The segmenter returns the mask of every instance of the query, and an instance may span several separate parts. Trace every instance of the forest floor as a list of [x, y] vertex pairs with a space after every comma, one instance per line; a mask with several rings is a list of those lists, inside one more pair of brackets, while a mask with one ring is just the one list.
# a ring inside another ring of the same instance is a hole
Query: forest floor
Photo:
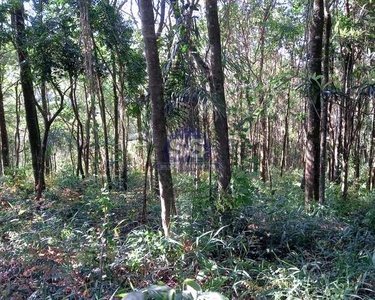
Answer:
[[177, 178], [175, 182], [179, 213], [172, 226], [173, 237], [166, 241], [160, 230], [160, 209], [157, 201], [150, 199], [148, 205], [147, 224], [139, 223], [142, 201], [142, 181], [140, 175], [132, 175], [128, 192], [103, 191], [95, 181], [82, 181], [66, 174], [54, 180], [42, 200], [34, 200], [30, 182], [23, 178], [3, 178], [0, 187], [0, 299], [119, 299], [127, 292], [138, 289], [145, 289], [152, 284], [161, 284], [180, 290], [185, 279], [192, 278], [204, 291], [216, 291], [232, 299], [375, 299], [375, 267], [373, 259], [375, 248], [375, 195], [362, 190], [360, 186], [351, 192], [351, 198], [345, 201], [340, 198], [337, 186], [328, 187], [326, 207], [313, 207], [307, 213], [303, 206], [303, 197], [296, 174], [277, 179], [272, 190], [258, 181], [253, 174], [238, 173], [234, 175], [232, 196], [213, 204], [208, 198], [208, 185], [204, 181], [195, 188], [193, 180], [187, 176]]

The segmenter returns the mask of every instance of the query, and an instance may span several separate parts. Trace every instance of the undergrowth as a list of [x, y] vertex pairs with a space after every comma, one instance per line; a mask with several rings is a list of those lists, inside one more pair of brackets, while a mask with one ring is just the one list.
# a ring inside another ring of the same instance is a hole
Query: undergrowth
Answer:
[[156, 286], [158, 291], [184, 291], [187, 283], [204, 291], [220, 293], [230, 299], [375, 299], [375, 266], [373, 260], [375, 245], [375, 194], [351, 191], [351, 198], [342, 202], [337, 186], [328, 186], [326, 206], [315, 206], [307, 213], [303, 206], [303, 192], [300, 187], [300, 175], [296, 172], [275, 180], [272, 188], [258, 181], [253, 173], [235, 172], [232, 182], [232, 194], [218, 201], [210, 199], [208, 179], [203, 177], [197, 184], [189, 175], [175, 178], [178, 215], [173, 219], [171, 239], [166, 240], [161, 233], [159, 203], [149, 190], [147, 224], [139, 222], [142, 200], [142, 178], [134, 174], [127, 191], [106, 191], [100, 189], [100, 182], [93, 180], [79, 180], [66, 174], [52, 182], [42, 201], [35, 201], [20, 180], [13, 182], [2, 180], [0, 223], [0, 299], [105, 299], [118, 299], [132, 290], [152, 293]]

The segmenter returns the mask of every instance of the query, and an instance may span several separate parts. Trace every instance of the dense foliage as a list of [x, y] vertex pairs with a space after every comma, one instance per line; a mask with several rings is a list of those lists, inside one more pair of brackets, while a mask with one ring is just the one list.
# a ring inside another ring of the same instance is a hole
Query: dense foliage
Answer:
[[119, 296], [136, 288], [145, 291], [162, 283], [158, 292], [162, 293], [168, 291], [165, 285], [178, 291], [183, 289], [185, 280], [191, 278], [205, 291], [216, 291], [231, 299], [281, 299], [290, 298], [331, 299], [348, 298], [373, 299], [375, 276], [374, 265], [372, 260], [375, 237], [375, 227], [374, 194], [363, 191], [361, 198], [351, 199], [353, 204], [340, 202], [340, 195], [335, 186], [328, 188], [328, 206], [317, 207], [308, 213], [304, 212], [302, 190], [298, 187], [300, 174], [292, 174], [277, 181], [276, 191], [270, 190], [253, 176], [247, 177], [245, 182], [239, 173], [232, 185], [252, 197], [252, 205], [240, 204], [229, 214], [221, 214], [208, 205], [207, 182], [201, 181], [201, 189], [190, 188], [193, 178], [182, 177], [177, 180], [179, 215], [173, 222], [173, 238], [166, 240], [160, 230], [158, 201], [151, 199], [147, 225], [139, 223], [142, 194], [141, 174], [131, 175], [128, 193], [101, 191], [99, 185], [93, 181], [83, 181], [64, 174], [49, 183], [53, 187], [41, 202], [29, 198], [28, 184], [20, 173], [18, 178], [2, 182], [0, 223], [1, 227], [1, 275], [2, 297], [7, 300], [33, 296], [38, 299], [77, 299], [106, 299], [114, 294]]
[[362, 0], [316, 0], [176, 1], [58, 0], [38, 1], [8, 0], [0, 3], [0, 299], [11, 299], [375, 299], [375, 43], [375, 2]]

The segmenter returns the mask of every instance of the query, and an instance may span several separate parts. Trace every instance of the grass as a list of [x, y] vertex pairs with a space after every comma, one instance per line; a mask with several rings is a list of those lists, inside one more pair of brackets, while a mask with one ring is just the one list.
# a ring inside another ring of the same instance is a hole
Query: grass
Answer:
[[149, 201], [147, 225], [139, 222], [142, 200], [142, 182], [140, 176], [132, 175], [129, 192], [103, 192], [95, 181], [82, 181], [66, 175], [52, 183], [53, 189], [48, 190], [43, 201], [35, 202], [21, 180], [17, 179], [17, 189], [13, 188], [13, 182], [3, 180], [1, 188], [0, 233], [0, 299], [9, 299], [73, 299], [119, 299], [124, 292], [145, 288], [153, 284], [161, 283], [180, 291], [190, 277], [202, 290], [219, 292], [230, 299], [375, 299], [375, 267], [372, 260], [375, 248], [375, 228], [374, 195], [362, 190], [359, 198], [353, 189], [351, 193], [352, 198], [343, 203], [335, 186], [328, 186], [327, 205], [323, 207], [315, 206], [308, 214], [303, 207], [303, 192], [299, 187], [299, 174], [295, 173], [282, 178], [274, 178], [273, 190], [259, 182], [253, 174], [236, 173], [232, 183], [233, 195], [213, 204], [208, 197], [208, 185], [204, 181], [195, 187], [193, 180], [187, 176], [175, 179], [179, 213], [172, 225], [173, 238], [168, 240], [162, 236], [159, 218], [160, 210], [158, 202], [153, 196]]

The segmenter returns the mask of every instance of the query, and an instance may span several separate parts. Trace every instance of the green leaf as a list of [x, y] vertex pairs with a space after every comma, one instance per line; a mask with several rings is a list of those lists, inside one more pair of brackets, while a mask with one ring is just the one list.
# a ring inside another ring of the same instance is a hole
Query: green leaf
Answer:
[[195, 280], [189, 279], [187, 279], [184, 281], [184, 285], [190, 286], [191, 287], [195, 290], [199, 292], [203, 291], [202, 290], [199, 284], [194, 281]]
[[161, 300], [168, 299], [168, 295], [171, 289], [171, 288], [166, 285], [152, 285], [147, 288], [147, 291], [150, 297], [155, 299], [156, 300]]
[[185, 43], [185, 45], [182, 45], [181, 50], [181, 51], [183, 54], [187, 53], [188, 49], [188, 47]]

